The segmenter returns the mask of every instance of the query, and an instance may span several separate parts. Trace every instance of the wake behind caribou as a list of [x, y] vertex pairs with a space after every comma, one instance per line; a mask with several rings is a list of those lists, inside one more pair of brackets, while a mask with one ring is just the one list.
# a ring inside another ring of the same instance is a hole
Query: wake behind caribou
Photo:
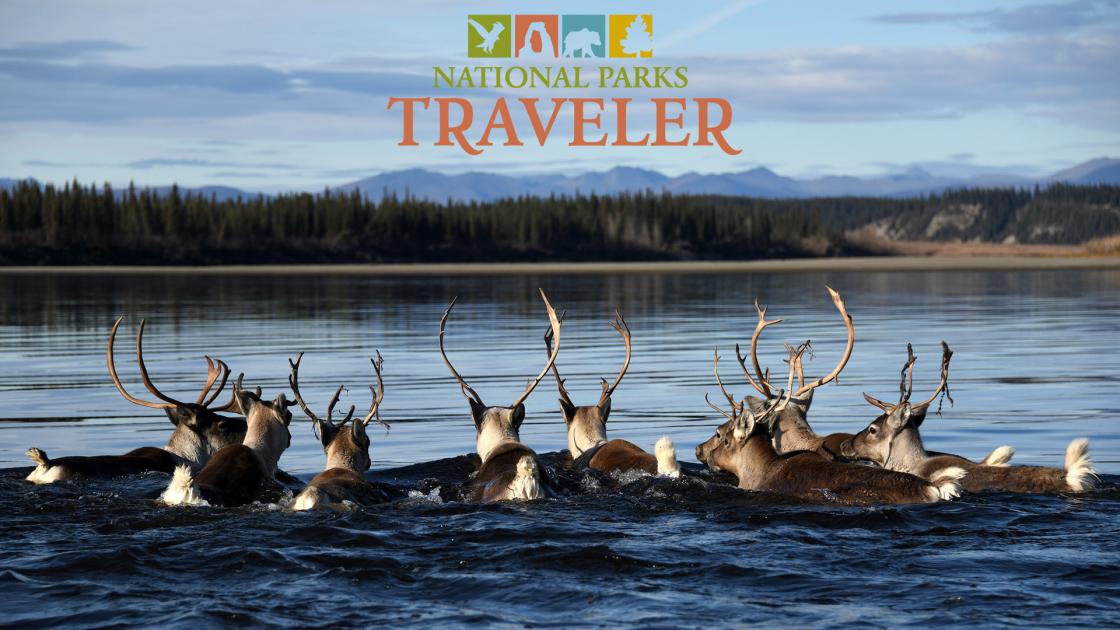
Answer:
[[[767, 318], [767, 309], [754, 302], [758, 322], [750, 338], [749, 362], [736, 344], [736, 356], [746, 382], [763, 397], [736, 397], [720, 375], [718, 349], [713, 358], [713, 374], [727, 407], [704, 400], [726, 420], [696, 450], [696, 458], [711, 470], [732, 475], [743, 492], [764, 491], [812, 501], [850, 505], [930, 503], [978, 492], [1057, 493], [1084, 492], [1094, 488], [1098, 477], [1088, 454], [1088, 439], [1074, 439], [1067, 448], [1064, 468], [1007, 465], [1015, 449], [1002, 445], [980, 462], [926, 450], [918, 429], [935, 400], [949, 399], [950, 349], [944, 341], [940, 381], [930, 398], [911, 404], [915, 358], [911, 347], [902, 370], [899, 403], [892, 404], [864, 395], [882, 413], [858, 432], [817, 435], [807, 419], [815, 391], [837, 379], [856, 350], [855, 323], [838, 291], [827, 290], [847, 332], [844, 350], [834, 369], [816, 380], [806, 381], [803, 357], [812, 352], [810, 341], [788, 345], [784, 383], [775, 381], [757, 358], [762, 332], [783, 320]], [[193, 404], [166, 395], [151, 382], [143, 356], [143, 319], [136, 334], [136, 355], [141, 381], [158, 403], [131, 396], [119, 379], [114, 358], [114, 342], [122, 317], [110, 329], [106, 359], [111, 382], [121, 395], [134, 404], [165, 411], [175, 428], [164, 448], [143, 447], [122, 455], [51, 458], [39, 448], [27, 452], [36, 465], [26, 479], [32, 483], [49, 483], [144, 473], [168, 473], [172, 478], [159, 500], [171, 506], [235, 506], [273, 499], [272, 489], [287, 488], [277, 480], [279, 460], [292, 441], [289, 408], [298, 404], [309, 420], [326, 457], [326, 467], [290, 499], [280, 499], [290, 509], [376, 509], [376, 505], [407, 494], [409, 489], [369, 481], [372, 442], [367, 429], [373, 420], [388, 428], [380, 414], [385, 391], [381, 353], [371, 360], [376, 383], [370, 385], [371, 405], [362, 418], [356, 418], [354, 405], [337, 424], [333, 415], [344, 387], [340, 385], [327, 404], [325, 419], [313, 412], [300, 391], [299, 372], [304, 353], [289, 361], [288, 383], [292, 398], [282, 391], [271, 401], [243, 387], [244, 373], [236, 379], [229, 403], [213, 408], [232, 371], [225, 362], [207, 357], [207, 380]], [[671, 437], [663, 435], [650, 454], [632, 442], [606, 437], [613, 395], [632, 366], [632, 329], [618, 310], [610, 325], [621, 337], [626, 355], [614, 380], [601, 379], [601, 393], [595, 404], [579, 406], [572, 400], [558, 366], [565, 313], [558, 315], [544, 290], [545, 364], [511, 405], [487, 405], [447, 355], [447, 326], [457, 300], [450, 301], [438, 324], [438, 351], [458, 391], [467, 401], [476, 434], [472, 471], [461, 479], [455, 498], [468, 502], [529, 501], [585, 491], [580, 485], [557, 481], [575, 474], [607, 475], [619, 479], [648, 475], [672, 478], [702, 476], [701, 483], [721, 483], [717, 478], [681, 466]], [[568, 444], [567, 457], [540, 456], [519, 437], [526, 415], [525, 402], [551, 371], [555, 380]]]

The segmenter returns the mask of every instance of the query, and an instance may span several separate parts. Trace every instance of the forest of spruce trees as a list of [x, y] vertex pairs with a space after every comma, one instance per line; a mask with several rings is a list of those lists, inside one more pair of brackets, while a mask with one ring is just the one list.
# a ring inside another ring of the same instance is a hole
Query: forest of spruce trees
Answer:
[[774, 258], [867, 253], [845, 234], [871, 225], [892, 239], [1038, 243], [1076, 243], [1120, 232], [1120, 186], [1053, 185], [1045, 189], [967, 189], [908, 199], [844, 197], [789, 200], [710, 196], [676, 196], [665, 193], [508, 199], [484, 203], [442, 203], [391, 196], [376, 201], [353, 193], [296, 193], [225, 200], [182, 192], [176, 186], [163, 193], [131, 186], [124, 190], [71, 183], [58, 187], [26, 180], [0, 192], [0, 264], [225, 264], [492, 261], [592, 261]]

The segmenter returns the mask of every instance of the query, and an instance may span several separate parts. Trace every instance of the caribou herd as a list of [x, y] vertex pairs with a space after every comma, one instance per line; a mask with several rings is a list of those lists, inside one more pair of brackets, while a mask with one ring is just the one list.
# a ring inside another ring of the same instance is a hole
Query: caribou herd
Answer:
[[[757, 349], [764, 330], [783, 320], [767, 318], [767, 310], [755, 303], [758, 320], [750, 340], [749, 360], [736, 344], [736, 357], [746, 382], [760, 395], [740, 397], [730, 391], [720, 374], [718, 349], [713, 356], [714, 381], [726, 405], [705, 401], [726, 419], [696, 450], [696, 458], [710, 469], [732, 475], [741, 489], [850, 505], [927, 503], [957, 498], [961, 492], [1069, 493], [1090, 490], [1097, 480], [1085, 439], [1072, 440], [1066, 449], [1064, 468], [1008, 465], [1014, 450], [1002, 445], [980, 462], [926, 449], [919, 431], [933, 402], [947, 396], [951, 349], [943, 342], [939, 385], [927, 399], [912, 403], [915, 356], [909, 344], [901, 373], [899, 402], [891, 403], [863, 394], [879, 415], [857, 433], [816, 434], [807, 420], [815, 389], [834, 381], [847, 365], [855, 346], [855, 327], [840, 294], [827, 288], [848, 334], [841, 360], [827, 375], [807, 382], [802, 359], [811, 349], [809, 342], [785, 346], [788, 368], [774, 373], [760, 364]], [[140, 378], [152, 400], [135, 397], [126, 390], [116, 371], [114, 344], [121, 319], [110, 330], [106, 358], [110, 379], [126, 401], [165, 412], [175, 428], [163, 448], [146, 446], [118, 456], [66, 457], [53, 459], [36, 447], [26, 452], [36, 465], [26, 480], [38, 484], [157, 471], [171, 476], [159, 500], [170, 505], [238, 506], [258, 501], [269, 488], [276, 489], [279, 459], [291, 442], [291, 408], [297, 405], [308, 418], [326, 456], [326, 466], [287, 503], [290, 510], [342, 509], [379, 504], [391, 499], [383, 487], [365, 478], [371, 466], [369, 423], [386, 425], [379, 412], [385, 392], [380, 352], [371, 360], [374, 380], [368, 412], [356, 419], [353, 405], [337, 422], [333, 415], [343, 389], [340, 385], [319, 417], [300, 393], [299, 374], [304, 354], [289, 362], [291, 401], [284, 391], [268, 401], [259, 389], [246, 390], [242, 373], [233, 382], [228, 402], [214, 406], [232, 376], [227, 363], [206, 357], [208, 372], [204, 387], [192, 403], [166, 396], [150, 379], [143, 357], [143, 319], [134, 340]], [[662, 436], [651, 453], [624, 439], [608, 439], [606, 428], [614, 395], [631, 364], [631, 330], [620, 312], [610, 324], [626, 346], [624, 363], [613, 381], [602, 379], [602, 393], [593, 405], [577, 405], [570, 397], [557, 364], [563, 320], [541, 290], [548, 320], [545, 365], [511, 404], [489, 406], [450, 361], [445, 346], [447, 322], [457, 301], [450, 302], [439, 323], [439, 351], [467, 405], [476, 430], [476, 467], [464, 483], [463, 499], [482, 502], [541, 499], [556, 494], [549, 471], [535, 451], [520, 440], [526, 400], [551, 371], [558, 389], [561, 416], [567, 429], [568, 469], [676, 478], [684, 474], [671, 439]]]

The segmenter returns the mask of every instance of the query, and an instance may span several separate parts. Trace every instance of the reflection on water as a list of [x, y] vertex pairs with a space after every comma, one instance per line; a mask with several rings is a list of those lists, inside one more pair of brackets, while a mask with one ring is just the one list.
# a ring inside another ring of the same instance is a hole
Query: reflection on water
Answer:
[[[757, 297], [786, 322], [768, 330], [760, 355], [774, 370], [781, 370], [782, 342], [812, 339], [817, 358], [808, 365], [812, 376], [829, 371], [843, 348], [844, 329], [824, 290], [825, 282], [841, 291], [855, 320], [858, 339], [853, 359], [837, 384], [818, 391], [810, 419], [819, 432], [858, 429], [875, 415], [859, 394], [864, 390], [889, 399], [909, 340], [918, 355], [916, 392], [936, 383], [941, 338], [954, 348], [951, 388], [956, 405], [924, 425], [929, 447], [979, 457], [1000, 443], [1017, 447], [1016, 463], [1059, 464], [1066, 442], [1077, 435], [1092, 438], [1091, 452], [1103, 472], [1120, 473], [1120, 406], [1114, 397], [1120, 373], [1120, 275], [1113, 271], [1063, 272], [549, 276], [375, 278], [362, 276], [0, 275], [0, 436], [0, 467], [28, 465], [22, 451], [34, 444], [54, 455], [118, 453], [143, 444], [162, 445], [170, 427], [159, 413], [128, 404], [113, 390], [104, 365], [105, 341], [114, 318], [126, 315], [125, 331], [147, 317], [146, 359], [157, 385], [186, 399], [196, 394], [205, 378], [204, 353], [220, 357], [270, 395], [287, 386], [287, 358], [306, 351], [300, 382], [306, 397], [322, 406], [339, 382], [349, 385], [344, 404], [368, 405], [369, 357], [379, 348], [385, 357], [386, 398], [382, 409], [393, 430], [374, 433], [374, 468], [408, 464], [472, 451], [474, 431], [464, 402], [438, 356], [438, 318], [452, 296], [461, 297], [448, 330], [448, 353], [489, 404], [510, 403], [543, 364], [546, 318], [535, 288], [543, 286], [558, 309], [567, 309], [559, 364], [577, 403], [596, 399], [599, 379], [618, 372], [623, 346], [607, 324], [615, 307], [622, 309], [634, 334], [632, 368], [614, 398], [611, 434], [650, 446], [661, 433], [673, 436], [683, 457], [710, 434], [716, 420], [702, 399], [711, 389], [711, 351], [716, 345], [730, 358], [736, 342], [747, 343], [755, 321], [752, 300]], [[565, 448], [565, 436], [553, 383], [547, 379], [530, 399], [522, 439], [541, 452]], [[322, 469], [323, 457], [306, 422], [293, 429], [294, 440], [281, 465], [298, 474]], [[141, 391], [128, 334], [118, 339], [118, 365], [129, 388]], [[737, 378], [735, 392], [745, 395], [747, 386]]]

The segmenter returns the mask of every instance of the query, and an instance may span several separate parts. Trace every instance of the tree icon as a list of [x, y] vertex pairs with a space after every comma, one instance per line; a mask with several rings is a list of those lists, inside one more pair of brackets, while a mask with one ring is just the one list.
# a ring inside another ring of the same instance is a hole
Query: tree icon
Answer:
[[644, 52], [652, 53], [653, 44], [651, 35], [649, 29], [641, 15], [638, 15], [626, 28], [626, 37], [620, 42], [623, 52], [629, 55], [638, 55]]

